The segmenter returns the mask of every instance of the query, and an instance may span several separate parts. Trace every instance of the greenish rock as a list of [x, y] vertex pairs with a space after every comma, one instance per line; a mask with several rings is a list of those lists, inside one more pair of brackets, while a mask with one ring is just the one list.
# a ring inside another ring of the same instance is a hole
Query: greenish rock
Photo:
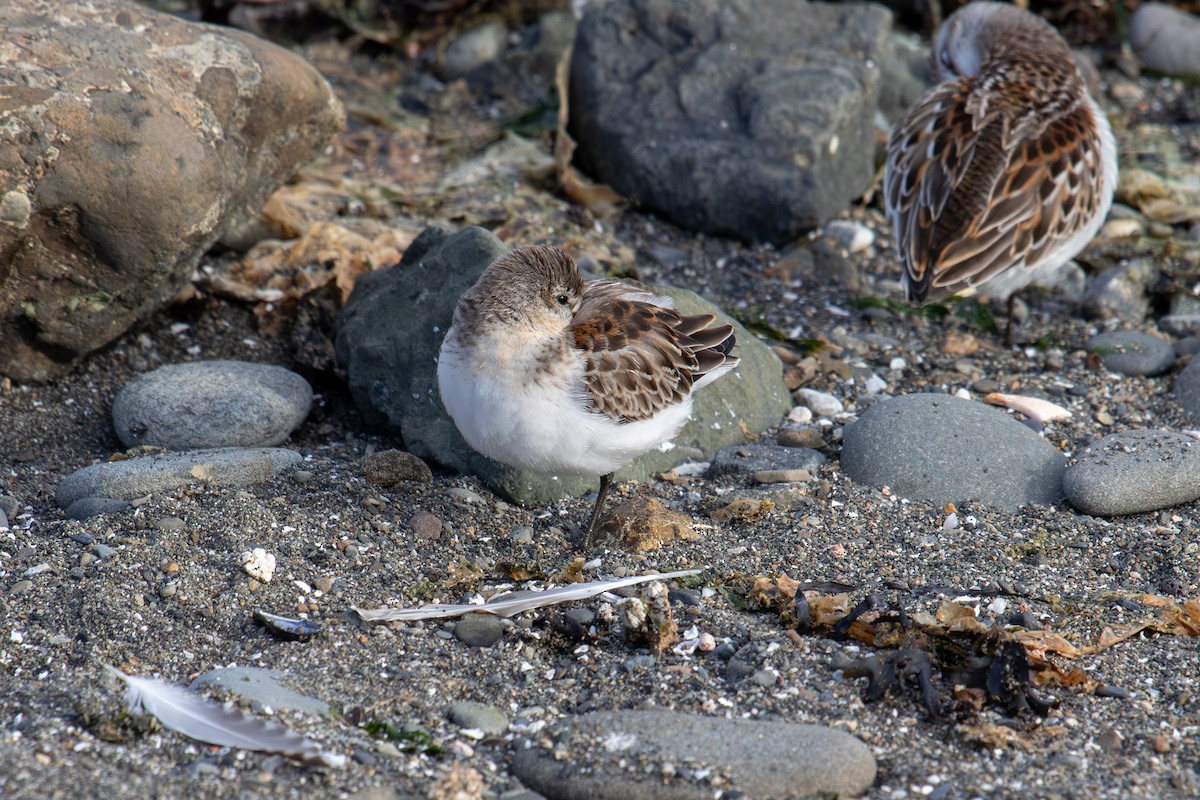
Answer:
[[[338, 320], [336, 338], [338, 360], [347, 370], [350, 391], [365, 418], [402, 436], [407, 450], [419, 457], [477, 477], [499, 493], [527, 506], [596, 490], [597, 480], [538, 475], [502, 465], [475, 452], [463, 439], [442, 406], [437, 389], [436, 362], [441, 343], [451, 323], [456, 302], [493, 260], [508, 250], [500, 240], [482, 228], [470, 227], [456, 233], [436, 227], [425, 230], [412, 244], [397, 267], [362, 275]], [[648, 453], [617, 473], [617, 481], [644, 480], [690, 459], [709, 459], [722, 447], [740, 443], [778, 423], [792, 406], [778, 358], [748, 331], [714, 305], [688, 290], [660, 285], [656, 290], [672, 297], [683, 314], [712, 313], [735, 327], [740, 367], [696, 394], [691, 420], [674, 439], [674, 447]]]

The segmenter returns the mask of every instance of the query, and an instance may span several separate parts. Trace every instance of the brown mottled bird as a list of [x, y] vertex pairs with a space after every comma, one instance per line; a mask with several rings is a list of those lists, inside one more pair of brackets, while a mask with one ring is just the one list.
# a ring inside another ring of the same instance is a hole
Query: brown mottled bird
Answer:
[[1069, 47], [1053, 28], [1038, 17], [1007, 4], [974, 1], [951, 15], [938, 32], [933, 57], [939, 84], [911, 109], [890, 134], [883, 191], [904, 274], [902, 281], [908, 301], [921, 305], [955, 295], [1010, 299], [1010, 338], [1012, 294], [1035, 280], [1048, 277], [1081, 251], [1097, 233], [1110, 209], [1117, 178], [1117, 148], [1108, 122], [1087, 90]]
[[460, 299], [439, 356], [439, 387], [444, 405], [467, 442], [480, 453], [502, 463], [541, 474], [600, 477], [600, 490], [587, 528], [589, 544], [614, 472], [644, 453], [670, 440], [689, 418], [694, 392], [737, 366], [738, 359], [730, 355], [735, 342], [731, 325], [715, 325], [713, 315], [681, 316], [670, 299], [617, 280], [583, 281], [573, 260], [560, 248], [526, 245], [498, 258]]

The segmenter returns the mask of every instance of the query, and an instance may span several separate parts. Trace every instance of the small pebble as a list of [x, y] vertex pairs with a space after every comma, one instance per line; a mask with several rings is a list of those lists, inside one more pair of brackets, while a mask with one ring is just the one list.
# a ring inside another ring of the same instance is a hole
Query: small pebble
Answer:
[[799, 428], [784, 428], [780, 430], [776, 438], [779, 445], [786, 447], [797, 447], [819, 449], [825, 445], [823, 431], [816, 425]]
[[821, 417], [832, 417], [844, 412], [844, 406], [838, 399], [831, 394], [808, 388], [801, 388], [796, 393], [799, 399], [811, 410], [814, 415]]
[[754, 476], [755, 481], [761, 484], [772, 484], [798, 482], [807, 482], [811, 477], [810, 471], [804, 469], [790, 469], [786, 470], [762, 470], [755, 473]]
[[425, 462], [411, 453], [395, 449], [374, 452], [364, 457], [360, 463], [360, 467], [363, 477], [370, 482], [380, 486], [389, 487], [405, 482], [431, 483], [433, 479], [432, 471]]
[[92, 552], [101, 559], [105, 559], [106, 560], [116, 555], [118, 551], [114, 548], [108, 545], [101, 543], [97, 543], [92, 546]]
[[451, 487], [445, 491], [449, 497], [464, 503], [476, 503], [483, 504], [486, 502], [482, 496], [475, 492], [469, 489], [460, 487]]
[[1128, 690], [1118, 686], [1108, 684], [1104, 684], [1094, 689], [1094, 694], [1099, 697], [1122, 699], [1128, 699], [1131, 695]]
[[424, 511], [419, 511], [414, 514], [409, 523], [413, 531], [418, 537], [431, 540], [439, 538], [442, 532], [443, 524], [441, 518], [434, 514]]
[[500, 736], [508, 730], [509, 720], [505, 713], [497, 707], [477, 702], [464, 701], [457, 703], [449, 709], [449, 719], [461, 728], [476, 729], [489, 736]]
[[462, 617], [454, 626], [453, 635], [463, 643], [469, 647], [489, 648], [494, 646], [504, 637], [505, 627], [500, 619], [491, 614], [485, 613], [469, 613]]

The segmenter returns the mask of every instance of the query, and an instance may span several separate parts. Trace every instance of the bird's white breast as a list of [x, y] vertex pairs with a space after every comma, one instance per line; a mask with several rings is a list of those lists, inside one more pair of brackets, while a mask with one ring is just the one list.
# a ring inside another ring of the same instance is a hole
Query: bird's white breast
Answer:
[[691, 408], [691, 397], [647, 419], [624, 424], [590, 410], [585, 382], [583, 355], [572, 348], [564, 348], [565, 359], [548, 369], [539, 369], [547, 342], [524, 342], [518, 337], [483, 336], [466, 345], [452, 328], [443, 344], [438, 365], [439, 388], [444, 405], [465, 439], [475, 450], [499, 462], [538, 473], [571, 476], [597, 476], [616, 471], [644, 453], [670, 440], [687, 421]]

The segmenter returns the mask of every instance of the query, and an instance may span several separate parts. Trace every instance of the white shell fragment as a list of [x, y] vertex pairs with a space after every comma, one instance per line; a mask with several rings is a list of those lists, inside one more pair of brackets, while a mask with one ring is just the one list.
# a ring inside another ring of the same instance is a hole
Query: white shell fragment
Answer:
[[993, 393], [987, 395], [983, 400], [989, 404], [1003, 406], [1019, 412], [1029, 418], [1041, 423], [1059, 419], [1073, 417], [1072, 412], [1047, 400], [1028, 396]]
[[264, 583], [270, 583], [275, 570], [276, 562], [274, 555], [261, 548], [256, 548], [251, 551], [243, 552], [241, 556], [242, 568], [248, 575]]

